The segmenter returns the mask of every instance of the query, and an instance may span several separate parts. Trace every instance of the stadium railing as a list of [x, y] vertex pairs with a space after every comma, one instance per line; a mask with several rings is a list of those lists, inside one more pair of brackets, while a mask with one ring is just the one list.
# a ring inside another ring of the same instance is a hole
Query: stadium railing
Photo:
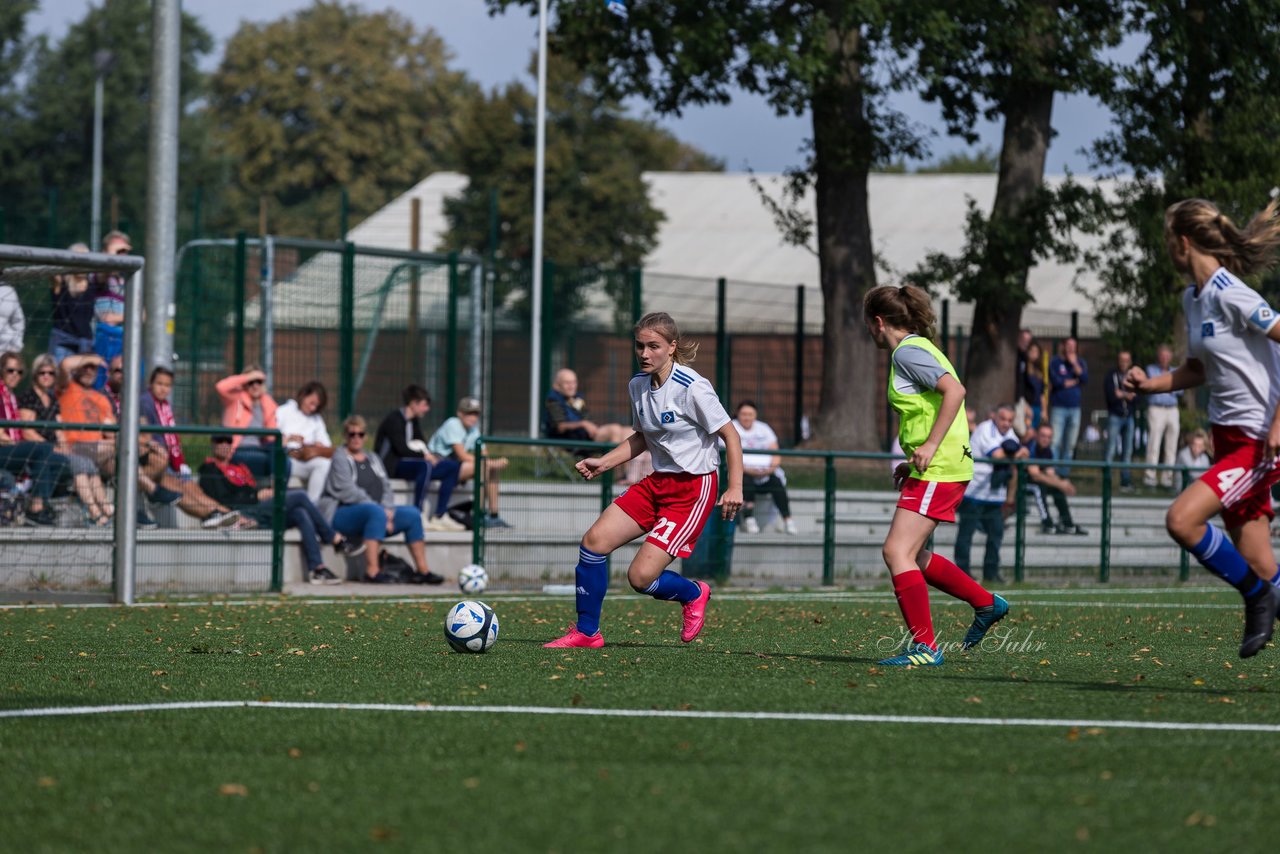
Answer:
[[[740, 528], [730, 536], [711, 535], [713, 573], [747, 584], [836, 585], [883, 576], [880, 550], [896, 504], [889, 466], [902, 458], [888, 453], [840, 451], [779, 450], [800, 535], [744, 534]], [[1112, 485], [1114, 471], [1175, 471], [1184, 489], [1194, 477], [1187, 467], [1075, 460], [1070, 463], [1079, 493], [1069, 499], [1075, 522], [1089, 530], [1087, 535], [1031, 533], [1039, 527], [1026, 486], [1028, 461], [1013, 461], [1019, 470], [1017, 494], [1001, 556], [1001, 568], [1019, 583], [1030, 578], [1108, 582], [1117, 568], [1145, 577], [1189, 578], [1189, 559], [1164, 532], [1164, 515], [1173, 495], [1117, 496]], [[570, 463], [574, 449], [605, 452], [611, 446], [572, 441], [485, 435], [477, 447], [511, 462], [502, 475], [500, 494], [502, 514], [512, 528], [487, 528], [477, 523], [472, 543], [472, 560], [486, 567], [492, 579], [514, 586], [572, 582], [575, 546], [602, 509], [619, 493], [618, 469], [593, 482], [583, 482], [566, 466], [546, 466], [547, 453], [562, 454]], [[943, 524], [936, 533], [937, 546], [950, 555], [957, 526]], [[972, 572], [979, 575], [986, 538], [979, 532], [971, 550]], [[483, 471], [471, 484], [474, 508], [484, 507]], [[625, 566], [638, 545], [634, 543], [617, 551], [615, 565]]]

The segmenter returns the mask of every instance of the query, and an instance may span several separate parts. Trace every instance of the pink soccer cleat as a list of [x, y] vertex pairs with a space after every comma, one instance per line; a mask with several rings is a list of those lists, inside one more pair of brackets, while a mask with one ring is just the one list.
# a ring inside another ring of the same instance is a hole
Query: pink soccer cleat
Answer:
[[703, 581], [694, 582], [701, 588], [701, 595], [696, 599], [683, 605], [683, 626], [681, 634], [681, 642], [688, 643], [694, 640], [702, 630], [705, 620], [706, 609], [711, 595], [711, 588]]
[[594, 635], [587, 635], [577, 630], [576, 626], [570, 626], [567, 634], [544, 645], [544, 648], [600, 648], [604, 646], [603, 634], [598, 632]]

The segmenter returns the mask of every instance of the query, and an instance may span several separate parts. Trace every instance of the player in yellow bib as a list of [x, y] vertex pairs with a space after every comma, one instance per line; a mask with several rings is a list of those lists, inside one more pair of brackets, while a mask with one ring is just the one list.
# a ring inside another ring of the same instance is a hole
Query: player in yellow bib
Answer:
[[947, 357], [931, 342], [936, 318], [928, 295], [917, 287], [883, 287], [871, 289], [864, 298], [864, 319], [876, 346], [890, 351], [888, 399], [900, 418], [899, 441], [908, 460], [896, 467], [894, 481], [901, 494], [883, 549], [883, 558], [892, 575], [894, 590], [910, 635], [904, 651], [879, 663], [892, 666], [932, 666], [944, 663], [931, 620], [927, 584], [972, 604], [976, 615], [962, 642], [965, 650], [979, 643], [986, 632], [1008, 612], [1008, 602], [989, 592], [948, 559], [924, 548], [939, 522], [954, 522], [956, 509], [974, 472], [964, 407], [965, 391]]

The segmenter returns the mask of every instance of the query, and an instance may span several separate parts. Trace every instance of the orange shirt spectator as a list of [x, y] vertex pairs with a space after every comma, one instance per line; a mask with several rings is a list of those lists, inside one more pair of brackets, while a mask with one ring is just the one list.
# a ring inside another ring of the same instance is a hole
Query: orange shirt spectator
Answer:
[[[63, 421], [70, 423], [84, 423], [109, 424], [114, 423], [115, 419], [110, 401], [102, 394], [77, 382], [71, 382], [59, 397], [59, 407]], [[102, 431], [86, 430], [66, 430], [65, 440], [70, 444], [107, 441], [111, 438]]]

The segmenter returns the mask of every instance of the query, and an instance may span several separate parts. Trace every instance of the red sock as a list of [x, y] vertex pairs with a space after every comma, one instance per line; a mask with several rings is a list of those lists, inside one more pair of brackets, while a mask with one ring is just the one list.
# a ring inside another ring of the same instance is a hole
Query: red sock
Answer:
[[916, 642], [925, 644], [932, 649], [936, 649], [936, 645], [928, 598], [928, 589], [923, 576], [917, 569], [893, 575], [894, 592], [907, 625]]
[[990, 606], [994, 601], [993, 595], [985, 589], [954, 563], [935, 552], [923, 572], [925, 580], [931, 585], [944, 592], [967, 603], [976, 608]]

